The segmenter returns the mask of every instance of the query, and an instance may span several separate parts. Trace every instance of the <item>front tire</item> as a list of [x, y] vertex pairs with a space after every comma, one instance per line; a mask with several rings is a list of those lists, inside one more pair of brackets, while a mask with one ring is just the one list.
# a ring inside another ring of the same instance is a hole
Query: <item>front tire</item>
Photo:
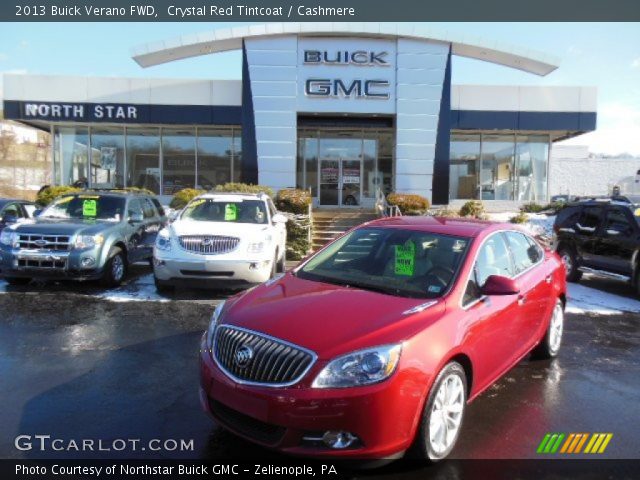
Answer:
[[542, 359], [550, 359], [556, 357], [560, 350], [564, 326], [564, 310], [562, 300], [557, 300], [556, 304], [553, 309], [549, 325], [544, 337], [538, 346], [533, 350], [532, 355], [533, 358]]
[[574, 250], [567, 247], [563, 247], [559, 249], [558, 253], [564, 265], [566, 272], [566, 277], [567, 281], [572, 282], [578, 282], [582, 276], [582, 272], [578, 271], [578, 266], [577, 257]]
[[5, 277], [4, 280], [11, 286], [23, 286], [28, 284], [31, 280], [31, 278], [17, 277]]
[[286, 269], [286, 252], [287, 251], [283, 252], [280, 259], [278, 260], [277, 265], [277, 273], [284, 273]]
[[466, 376], [463, 368], [458, 362], [450, 362], [439, 373], [430, 392], [424, 408], [420, 425], [413, 447], [414, 452], [419, 458], [433, 462], [441, 460], [448, 456], [455, 446], [461, 430], [466, 406], [467, 392], [467, 385]]
[[103, 276], [101, 282], [106, 288], [113, 288], [119, 286], [127, 275], [127, 264], [125, 254], [119, 247], [112, 247], [109, 252], [108, 259], [105, 266]]

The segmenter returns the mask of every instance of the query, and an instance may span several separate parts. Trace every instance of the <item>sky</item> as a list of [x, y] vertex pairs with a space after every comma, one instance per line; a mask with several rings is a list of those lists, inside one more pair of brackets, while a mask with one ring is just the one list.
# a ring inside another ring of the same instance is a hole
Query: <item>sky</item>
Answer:
[[[538, 51], [559, 58], [561, 67], [544, 78], [508, 68], [476, 60], [454, 57], [452, 63], [452, 79], [455, 84], [596, 86], [598, 90], [598, 126], [596, 131], [567, 141], [574, 144], [587, 145], [593, 153], [615, 154], [628, 153], [640, 156], [640, 23], [426, 23], [437, 29], [476, 36]], [[188, 59], [143, 69], [132, 60], [130, 52], [133, 46], [219, 28], [227, 28], [241, 23], [177, 23], [0, 23], [0, 73], [20, 73], [128, 77], [165, 77], [219, 79], [241, 79], [241, 52], [231, 52]], [[0, 99], [3, 87], [0, 79]]]

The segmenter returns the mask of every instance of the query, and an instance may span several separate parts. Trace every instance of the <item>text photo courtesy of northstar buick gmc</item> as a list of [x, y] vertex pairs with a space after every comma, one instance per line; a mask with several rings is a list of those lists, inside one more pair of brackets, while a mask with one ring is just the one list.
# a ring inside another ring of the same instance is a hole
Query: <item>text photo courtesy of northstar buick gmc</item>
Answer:
[[112, 287], [119, 285], [126, 276], [129, 264], [141, 261], [151, 261], [155, 237], [166, 221], [164, 210], [157, 199], [147, 195], [122, 192], [86, 192], [63, 196], [57, 199], [32, 220], [7, 226], [0, 234], [0, 269], [6, 281], [14, 285], [27, 283], [33, 278], [57, 280], [71, 279], [80, 280], [99, 279], [105, 286]]
[[391, 217], [363, 224], [333, 242], [289, 272], [217, 305], [202, 341], [200, 354], [201, 402], [204, 409], [223, 427], [253, 442], [291, 454], [306, 456], [369, 459], [393, 459], [408, 453], [433, 462], [448, 457], [461, 433], [466, 406], [531, 351], [536, 358], [552, 358], [558, 354], [562, 340], [566, 291], [565, 270], [559, 257], [513, 225], [428, 217]]
[[163, 291], [185, 283], [215, 287], [246, 287], [266, 281], [285, 270], [286, 246], [286, 227], [287, 217], [277, 211], [270, 197], [263, 194], [208, 193], [197, 197], [187, 204], [175, 220], [159, 233], [154, 250], [154, 276], [157, 289]]

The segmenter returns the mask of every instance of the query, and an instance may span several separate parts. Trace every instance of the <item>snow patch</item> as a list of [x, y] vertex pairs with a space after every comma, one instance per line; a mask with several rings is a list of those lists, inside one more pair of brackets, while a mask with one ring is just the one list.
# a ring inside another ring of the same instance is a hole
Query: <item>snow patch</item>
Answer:
[[619, 314], [627, 312], [636, 313], [640, 313], [640, 301], [605, 292], [579, 284], [573, 283], [569, 283], [567, 292], [568, 300], [566, 308], [566, 313], [579, 314], [588, 314], [611, 315]]
[[[534, 213], [527, 213], [528, 221], [522, 224], [518, 224], [535, 236], [539, 236], [550, 239], [553, 231], [553, 226], [556, 216], [548, 216], [544, 214]], [[520, 212], [510, 211], [511, 212], [489, 213], [488, 215], [488, 219], [496, 222], [509, 223], [510, 219], [518, 214]]]
[[107, 290], [96, 295], [99, 298], [115, 302], [153, 301], [160, 302], [167, 302], [171, 299], [164, 297], [158, 293], [155, 287], [153, 274], [148, 274], [138, 278], [132, 282], [115, 289]]

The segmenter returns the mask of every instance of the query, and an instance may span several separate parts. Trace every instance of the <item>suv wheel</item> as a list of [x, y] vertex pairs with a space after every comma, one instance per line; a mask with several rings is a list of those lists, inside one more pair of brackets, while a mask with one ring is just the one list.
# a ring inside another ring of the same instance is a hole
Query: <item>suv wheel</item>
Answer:
[[4, 279], [9, 285], [14, 286], [20, 286], [28, 284], [31, 280], [31, 278], [17, 277], [5, 277]]
[[444, 459], [453, 449], [459, 436], [463, 421], [465, 411], [467, 395], [467, 385], [465, 371], [458, 362], [450, 362], [441, 370], [436, 379], [426, 401], [418, 433], [413, 446], [414, 453], [420, 458], [434, 462]]
[[110, 288], [119, 286], [125, 277], [127, 272], [126, 258], [122, 250], [118, 247], [112, 247], [109, 252], [108, 259], [105, 266], [102, 281], [103, 285]]
[[272, 262], [272, 266], [269, 278], [272, 279], [275, 277], [278, 269], [278, 260], [277, 255], [276, 253]]
[[582, 278], [582, 273], [578, 269], [578, 265], [576, 256], [574, 250], [566, 247], [562, 247], [558, 252], [559, 255], [565, 267], [567, 281], [572, 282], [577, 282]]
[[286, 251], [282, 253], [281, 257], [277, 262], [277, 273], [284, 273], [286, 269]]
[[556, 357], [560, 349], [562, 338], [564, 323], [564, 310], [561, 300], [557, 300], [556, 304], [552, 312], [548, 328], [540, 344], [533, 350], [532, 355], [535, 358], [544, 359], [548, 359]]

